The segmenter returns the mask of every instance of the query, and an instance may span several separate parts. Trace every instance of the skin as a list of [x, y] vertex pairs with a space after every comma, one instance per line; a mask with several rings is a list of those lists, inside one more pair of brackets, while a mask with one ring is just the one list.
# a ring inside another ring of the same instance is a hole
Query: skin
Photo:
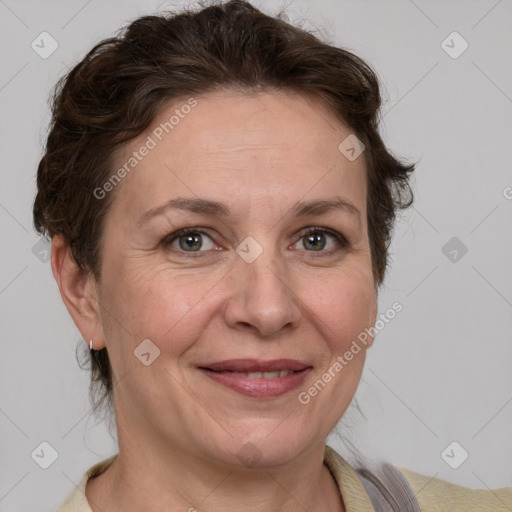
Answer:
[[[347, 408], [358, 386], [366, 354], [365, 347], [305, 406], [296, 397], [321, 377], [365, 328], [375, 324], [377, 299], [367, 232], [365, 157], [350, 162], [337, 147], [352, 132], [316, 99], [280, 91], [249, 94], [226, 90], [196, 97], [198, 103], [114, 190], [115, 198], [106, 219], [102, 249], [102, 277], [100, 282], [78, 270], [62, 237], [53, 238], [51, 265], [65, 304], [86, 341], [93, 338], [95, 350], [107, 346], [115, 376], [114, 394], [120, 451], [117, 460], [101, 475], [88, 481], [86, 495], [93, 511], [177, 510], [240, 511], [344, 511], [340, 492], [323, 461], [325, 440]], [[274, 399], [259, 399], [243, 396], [209, 379], [197, 369], [197, 365], [234, 358], [295, 359], [308, 362], [313, 369], [299, 388]], [[220, 217], [173, 209], [138, 226], [141, 214], [176, 197], [204, 198], [225, 203], [232, 214]], [[349, 201], [360, 213], [359, 217], [341, 209], [296, 218], [290, 213], [296, 202], [336, 197]], [[145, 143], [152, 130], [186, 102], [187, 98], [165, 106], [148, 132], [136, 138], [115, 155], [115, 170]], [[201, 251], [192, 252], [181, 249], [177, 237], [165, 247], [160, 242], [178, 229], [189, 227], [203, 228]], [[326, 245], [318, 251], [308, 243], [307, 228], [325, 227], [342, 234], [349, 242], [345, 247], [330, 235], [319, 236]], [[160, 349], [160, 356], [148, 367], [132, 354], [143, 339], [149, 339]], [[235, 250], [248, 235], [254, 238], [264, 251], [253, 263], [246, 263]], [[260, 458], [257, 464], [249, 468], [236, 455], [249, 442]]]

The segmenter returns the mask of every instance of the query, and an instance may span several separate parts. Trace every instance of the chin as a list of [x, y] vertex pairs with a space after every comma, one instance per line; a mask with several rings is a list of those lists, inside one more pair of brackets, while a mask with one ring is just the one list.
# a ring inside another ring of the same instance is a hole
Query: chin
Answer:
[[[273, 423], [273, 429], [269, 429], [268, 422], [258, 431], [262, 432], [259, 436], [256, 427], [251, 430], [239, 429], [237, 435], [229, 439], [229, 443], [221, 447], [210, 447], [209, 451], [213, 449], [217, 459], [222, 459], [226, 465], [250, 468], [269, 468], [287, 464], [316, 443], [313, 434], [299, 437], [296, 429], [291, 429], [292, 424], [284, 425], [287, 420]], [[282, 423], [281, 428], [278, 426]]]

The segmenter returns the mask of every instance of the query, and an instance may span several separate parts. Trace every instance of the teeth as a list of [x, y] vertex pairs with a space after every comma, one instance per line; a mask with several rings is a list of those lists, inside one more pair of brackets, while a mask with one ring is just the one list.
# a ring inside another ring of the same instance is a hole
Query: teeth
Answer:
[[283, 371], [265, 372], [233, 372], [234, 374], [253, 379], [261, 378], [268, 379], [272, 379], [286, 376], [294, 372], [292, 371], [281, 370]]

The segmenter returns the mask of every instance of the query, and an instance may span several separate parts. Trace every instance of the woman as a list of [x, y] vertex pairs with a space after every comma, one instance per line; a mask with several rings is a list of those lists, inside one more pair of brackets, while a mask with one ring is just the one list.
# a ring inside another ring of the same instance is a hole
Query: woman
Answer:
[[98, 44], [61, 82], [54, 97], [52, 126], [38, 172], [38, 191], [34, 207], [35, 228], [52, 237], [52, 270], [69, 313], [91, 349], [92, 381], [104, 393], [98, 403], [114, 406], [120, 453], [90, 468], [60, 511], [205, 510], [317, 511], [404, 510], [505, 510], [512, 505], [512, 489], [474, 491], [387, 465], [369, 470], [353, 468], [324, 442], [346, 410], [356, 391], [372, 336], [360, 337], [374, 326], [377, 313], [377, 293], [386, 269], [388, 244], [396, 211], [409, 206], [412, 200], [408, 180], [414, 166], [401, 163], [387, 151], [376, 129], [380, 103], [379, 86], [373, 71], [352, 53], [324, 44], [311, 35], [256, 10], [246, 2], [234, 1], [179, 15], [144, 17], [134, 21], [121, 35]]

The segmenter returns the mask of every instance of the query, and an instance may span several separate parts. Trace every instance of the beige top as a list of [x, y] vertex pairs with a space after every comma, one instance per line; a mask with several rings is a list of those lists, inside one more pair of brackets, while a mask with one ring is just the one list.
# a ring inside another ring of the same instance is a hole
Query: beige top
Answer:
[[[432, 478], [398, 467], [409, 483], [415, 494], [422, 512], [512, 512], [512, 487], [488, 490], [476, 490], [450, 483], [436, 478]], [[331, 447], [325, 446], [325, 452], [324, 461], [339, 486], [345, 507], [347, 512], [373, 512], [372, 503], [355, 470]], [[85, 495], [86, 484], [88, 479], [101, 473], [115, 460], [117, 454], [94, 465], [86, 471], [75, 489], [62, 506], [57, 512], [92, 512]]]

